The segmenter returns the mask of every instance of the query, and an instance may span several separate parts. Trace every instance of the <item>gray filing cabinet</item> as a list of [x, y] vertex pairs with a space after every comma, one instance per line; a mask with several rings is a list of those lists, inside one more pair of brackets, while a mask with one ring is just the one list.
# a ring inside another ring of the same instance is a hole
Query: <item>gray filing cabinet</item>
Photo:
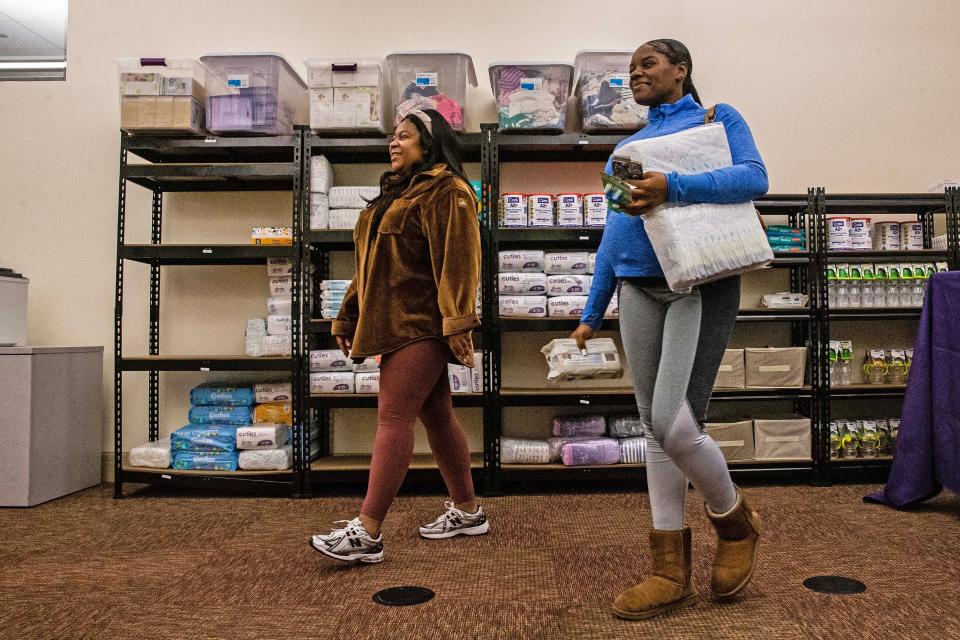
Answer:
[[101, 483], [102, 375], [103, 347], [1, 347], [0, 352], [0, 495], [0, 506], [31, 506]]

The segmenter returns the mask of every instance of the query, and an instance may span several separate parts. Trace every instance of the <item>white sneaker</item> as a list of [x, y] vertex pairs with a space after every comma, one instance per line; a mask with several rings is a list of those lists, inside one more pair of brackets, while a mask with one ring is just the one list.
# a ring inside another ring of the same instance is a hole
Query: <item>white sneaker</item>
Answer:
[[368, 534], [361, 523], [359, 517], [349, 521], [343, 520], [336, 523], [345, 523], [344, 527], [332, 530], [329, 534], [318, 534], [311, 537], [310, 543], [311, 547], [329, 557], [339, 560], [349, 562], [376, 563], [382, 562], [384, 557], [382, 532], [375, 540]]
[[456, 508], [453, 502], [447, 501], [443, 504], [448, 510], [432, 523], [420, 527], [419, 532], [422, 537], [430, 539], [445, 539], [460, 535], [479, 535], [486, 534], [489, 530], [489, 523], [481, 506], [475, 513], [468, 513]]

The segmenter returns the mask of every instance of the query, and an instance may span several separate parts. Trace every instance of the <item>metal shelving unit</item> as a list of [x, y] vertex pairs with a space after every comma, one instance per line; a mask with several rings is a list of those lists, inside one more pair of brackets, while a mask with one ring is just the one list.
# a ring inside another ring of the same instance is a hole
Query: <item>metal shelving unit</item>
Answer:
[[[300, 234], [295, 232], [292, 246], [267, 246], [214, 244], [174, 245], [162, 243], [164, 193], [173, 192], [236, 191], [284, 191], [293, 193], [292, 226], [297, 231], [301, 226], [302, 133], [298, 130], [293, 136], [257, 137], [206, 137], [191, 138], [120, 135], [114, 341], [115, 459], [115, 498], [123, 497], [123, 484], [130, 482], [195, 487], [301, 494], [303, 456], [300, 444], [301, 392], [298, 370], [301, 357], [300, 304]], [[188, 371], [255, 371], [288, 372], [293, 378], [294, 459], [292, 469], [285, 472], [222, 472], [145, 469], [131, 466], [123, 453], [123, 374], [127, 372], [148, 372], [147, 436], [150, 442], [158, 440], [160, 411], [159, 373]], [[265, 264], [268, 258], [292, 258], [294, 274], [292, 340], [292, 357], [254, 358], [237, 355], [160, 355], [160, 273], [163, 266], [178, 265], [208, 266]], [[148, 354], [126, 357], [122, 352], [124, 288], [124, 265], [129, 261], [150, 265]], [[151, 236], [149, 244], [126, 243], [127, 183], [139, 185], [152, 191]], [[130, 163], [132, 155], [146, 162]]]

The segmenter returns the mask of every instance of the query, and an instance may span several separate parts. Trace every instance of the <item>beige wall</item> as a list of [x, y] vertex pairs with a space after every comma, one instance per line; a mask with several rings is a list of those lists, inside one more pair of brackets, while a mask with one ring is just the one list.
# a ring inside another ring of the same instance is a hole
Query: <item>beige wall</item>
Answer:
[[[75, 0], [70, 4], [68, 81], [60, 83], [0, 83], [0, 262], [30, 277], [29, 340], [36, 345], [106, 345], [108, 370], [104, 371], [104, 450], [112, 449], [112, 372], [110, 368], [117, 194], [118, 112], [114, 59], [121, 56], [158, 55], [193, 58], [210, 51], [279, 51], [300, 70], [306, 57], [382, 55], [394, 50], [458, 48], [472, 53], [482, 82], [469, 95], [468, 124], [472, 130], [495, 116], [485, 68], [492, 59], [572, 59], [578, 49], [590, 47], [632, 47], [651, 37], [677, 37], [693, 51], [697, 83], [705, 102], [731, 102], [747, 117], [768, 166], [772, 191], [789, 192], [820, 184], [834, 191], [916, 191], [941, 178], [960, 176], [960, 132], [956, 124], [960, 90], [951, 77], [960, 64], [960, 47], [956, 47], [960, 5], [928, 1], [786, 2], [755, 0], [720, 3], [710, 0], [625, 2], [556, 0], [550, 4], [496, 0], [478, 4], [407, 1], [402, 16], [393, 2], [309, 2]], [[259, 268], [192, 269], [181, 267], [164, 272], [163, 342], [165, 353], [236, 353], [242, 351], [243, 318], [261, 312], [266, 290]], [[290, 197], [276, 194], [173, 195], [167, 199], [164, 241], [242, 241], [253, 224], [284, 222]], [[146, 267], [128, 264], [125, 353], [146, 352]], [[145, 439], [145, 376], [127, 374], [125, 448]], [[198, 374], [164, 374], [164, 432], [183, 424], [186, 390], [203, 378]], [[369, 413], [338, 417], [338, 451], [363, 450], [373, 438]], [[572, 168], [556, 173], [518, 168], [508, 178], [538, 188], [568, 189], [585, 179]], [[128, 239], [149, 241], [149, 196], [143, 189], [130, 187]], [[341, 172], [342, 184], [373, 181], [375, 170]], [[479, 447], [479, 415], [465, 411], [474, 447]]]

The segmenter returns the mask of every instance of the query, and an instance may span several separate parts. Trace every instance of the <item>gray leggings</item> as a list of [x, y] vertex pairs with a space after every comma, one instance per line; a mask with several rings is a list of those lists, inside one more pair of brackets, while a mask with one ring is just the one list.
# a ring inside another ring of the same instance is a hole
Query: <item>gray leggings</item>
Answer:
[[703, 434], [699, 421], [705, 420], [710, 394], [722, 356], [731, 335], [739, 304], [739, 278], [734, 277], [697, 287], [689, 294], [674, 293], [664, 284], [647, 286], [623, 280], [620, 292], [620, 324], [625, 353], [633, 373], [636, 401], [647, 439], [647, 476], [655, 529], [675, 530], [683, 527], [687, 484], [691, 481], [714, 513], [725, 513], [736, 503], [736, 494], [723, 455], [712, 439]]

